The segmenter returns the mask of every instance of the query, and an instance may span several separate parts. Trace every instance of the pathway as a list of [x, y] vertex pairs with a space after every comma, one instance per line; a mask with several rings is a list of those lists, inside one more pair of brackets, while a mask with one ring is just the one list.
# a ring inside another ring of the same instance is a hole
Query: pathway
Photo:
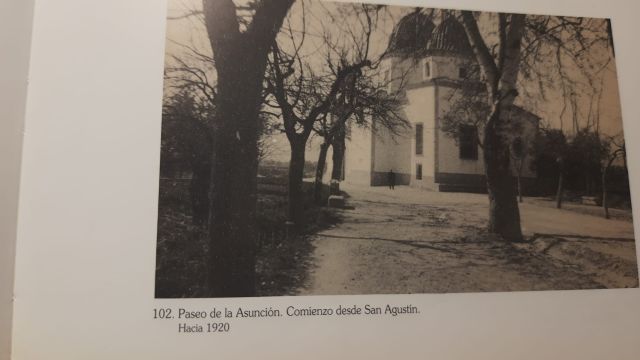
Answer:
[[393, 191], [383, 187], [361, 187], [345, 185], [344, 190], [349, 194], [348, 203], [351, 209], [337, 210], [344, 219], [341, 223], [316, 235], [312, 239], [315, 249], [312, 255], [311, 267], [307, 282], [298, 292], [302, 295], [319, 294], [428, 293], [633, 287], [638, 287], [638, 275], [632, 222], [607, 219], [541, 205], [539, 199], [528, 201], [521, 205], [522, 227], [526, 236], [535, 240], [522, 244], [510, 244], [491, 239], [482, 229], [487, 220], [487, 195], [478, 194], [430, 192], [406, 187], [398, 187]]

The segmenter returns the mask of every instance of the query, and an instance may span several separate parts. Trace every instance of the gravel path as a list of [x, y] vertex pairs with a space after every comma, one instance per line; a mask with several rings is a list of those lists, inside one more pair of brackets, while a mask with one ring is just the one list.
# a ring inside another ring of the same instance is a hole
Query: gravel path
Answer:
[[383, 187], [358, 187], [346, 185], [344, 189], [349, 195], [348, 201], [349, 209], [337, 210], [343, 221], [332, 228], [315, 235], [312, 241], [315, 247], [308, 282], [297, 292], [302, 295], [319, 294], [439, 293], [450, 292], [509, 291], [634, 287], [638, 287], [638, 274], [632, 222], [613, 220], [566, 210], [558, 210], [540, 203], [540, 199], [526, 199], [521, 209], [523, 231], [531, 241], [521, 244], [508, 244], [491, 238], [482, 230], [486, 223], [488, 202], [486, 195], [474, 194], [430, 192], [406, 187], [398, 187], [393, 191]]

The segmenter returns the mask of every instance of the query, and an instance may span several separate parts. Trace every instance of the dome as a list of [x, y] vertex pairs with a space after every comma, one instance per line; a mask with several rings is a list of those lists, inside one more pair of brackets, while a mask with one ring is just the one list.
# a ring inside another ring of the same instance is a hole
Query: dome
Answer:
[[453, 17], [447, 17], [435, 28], [428, 44], [427, 49], [428, 53], [441, 52], [453, 53], [468, 56], [472, 55], [472, 50], [463, 25]]
[[397, 55], [417, 55], [425, 51], [435, 25], [430, 18], [430, 17], [418, 11], [416, 11], [403, 17], [395, 27], [389, 41], [387, 53]]

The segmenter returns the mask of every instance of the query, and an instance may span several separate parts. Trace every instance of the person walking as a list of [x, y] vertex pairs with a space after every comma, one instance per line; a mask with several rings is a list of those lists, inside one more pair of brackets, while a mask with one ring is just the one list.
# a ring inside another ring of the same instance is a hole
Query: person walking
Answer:
[[388, 182], [389, 188], [393, 190], [395, 187], [395, 174], [392, 169], [388, 172]]

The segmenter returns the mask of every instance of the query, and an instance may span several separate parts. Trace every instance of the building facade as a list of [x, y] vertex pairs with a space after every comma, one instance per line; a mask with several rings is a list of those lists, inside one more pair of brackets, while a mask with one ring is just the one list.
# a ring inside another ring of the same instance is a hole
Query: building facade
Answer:
[[[382, 80], [390, 92], [401, 91], [403, 99], [402, 113], [409, 126], [393, 132], [377, 125], [376, 119], [372, 119], [372, 126], [366, 129], [352, 126], [345, 154], [345, 181], [373, 186], [387, 185], [389, 171], [394, 171], [397, 185], [407, 185], [439, 191], [486, 191], [482, 145], [482, 130], [473, 116], [486, 116], [473, 109], [473, 99], [485, 99], [478, 69], [462, 25], [453, 17], [441, 19], [437, 27], [429, 17], [419, 12], [415, 12], [404, 17], [396, 27], [390, 39], [387, 54], [381, 64], [384, 76]], [[536, 175], [531, 165], [533, 155], [532, 151], [538, 129], [539, 117], [515, 105], [510, 112], [510, 128], [507, 134], [511, 145], [513, 176], [519, 175], [525, 189], [531, 187]]]

